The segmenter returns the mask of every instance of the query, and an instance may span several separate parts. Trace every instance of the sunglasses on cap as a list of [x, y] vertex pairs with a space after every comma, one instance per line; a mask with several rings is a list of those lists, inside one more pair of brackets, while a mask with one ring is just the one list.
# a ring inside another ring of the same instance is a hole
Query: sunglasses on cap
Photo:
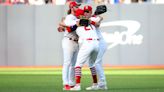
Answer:
[[79, 6], [74, 6], [75, 8], [79, 8]]
[[89, 13], [91, 11], [87, 10], [84, 10], [84, 12]]

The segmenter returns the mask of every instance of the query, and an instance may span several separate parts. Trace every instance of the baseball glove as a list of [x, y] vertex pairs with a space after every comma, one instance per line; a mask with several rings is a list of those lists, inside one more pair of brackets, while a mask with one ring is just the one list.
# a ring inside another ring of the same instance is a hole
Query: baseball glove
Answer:
[[97, 5], [95, 12], [94, 13], [95, 15], [99, 15], [104, 13], [107, 12], [107, 8], [106, 5], [99, 5], [98, 7]]
[[89, 20], [87, 19], [80, 19], [79, 24], [81, 26], [88, 26], [89, 24]]

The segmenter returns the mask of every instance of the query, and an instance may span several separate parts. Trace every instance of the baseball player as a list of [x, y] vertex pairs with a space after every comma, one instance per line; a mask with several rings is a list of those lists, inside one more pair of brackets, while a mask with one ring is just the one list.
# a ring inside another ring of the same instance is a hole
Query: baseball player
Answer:
[[[100, 39], [99, 42], [100, 40], [99, 45], [99, 50], [97, 58], [95, 62], [93, 62], [89, 60], [87, 60], [91, 62], [89, 62], [89, 65], [91, 72], [93, 80], [93, 82], [92, 86], [86, 88], [86, 90], [97, 90], [101, 89], [102, 90], [106, 90], [107, 88], [106, 79], [104, 73], [104, 71], [102, 65], [102, 58], [106, 50], [107, 46], [105, 40], [104, 40], [102, 35], [100, 31], [99, 32], [99, 28], [100, 22], [101, 22], [103, 18], [99, 16], [95, 16], [95, 15], [91, 17], [92, 13], [92, 7], [90, 6], [84, 6], [84, 12], [86, 12], [85, 15], [89, 18], [90, 18], [92, 25], [93, 23], [95, 27], [96, 25], [96, 29], [97, 35], [98, 35]], [[99, 80], [97, 84], [97, 78], [96, 74], [98, 73]], [[71, 29], [75, 30], [76, 27], [75, 26]]]
[[[102, 58], [106, 49], [106, 44], [101, 34], [101, 31], [100, 33], [98, 26], [99, 28], [100, 22], [101, 22], [103, 18], [99, 16], [95, 16], [95, 15], [91, 17], [92, 11], [92, 7], [90, 6], [85, 6], [84, 8], [85, 12], [88, 12], [84, 14], [87, 16], [89, 17], [87, 18], [90, 18], [92, 25], [93, 23], [96, 27], [96, 31], [100, 39], [100, 43], [99, 46], [100, 46], [97, 58], [95, 64], [93, 63], [95, 62], [89, 62], [89, 66], [92, 74], [93, 81], [93, 85], [90, 87], [86, 88], [86, 90], [97, 90], [101, 89], [105, 90], [107, 89], [105, 76], [104, 73], [102, 66]], [[80, 16], [80, 12], [83, 10], [78, 9], [78, 11], [76, 11], [76, 13], [77, 15], [76, 14], [77, 18], [79, 14]], [[97, 85], [97, 80], [96, 71], [98, 71], [98, 73], [99, 81]], [[70, 26], [71, 30], [76, 30], [77, 26], [76, 25], [72, 27], [71, 28]], [[95, 68], [96, 65], [96, 70]], [[88, 61], [90, 61], [89, 59]]]
[[[94, 16], [90, 17], [90, 20], [95, 22], [97, 23], [96, 27], [96, 31], [98, 36], [100, 40], [99, 41], [99, 50], [94, 66], [95, 64], [97, 74], [99, 79], [98, 80], [98, 84], [94, 83], [93, 84], [92, 86], [86, 88], [86, 90], [97, 90], [99, 89], [106, 90], [107, 88], [106, 80], [104, 72], [102, 65], [102, 59], [105, 52], [107, 48], [107, 45], [102, 35], [100, 30], [99, 29], [100, 22], [101, 22], [103, 18], [99, 16], [93, 15]], [[84, 11], [88, 11], [91, 15], [92, 13], [92, 7], [90, 6], [84, 6]], [[89, 67], [93, 67], [91, 65], [93, 64], [89, 64]]]
[[[106, 49], [106, 45], [105, 41], [104, 41], [102, 36], [101, 33], [98, 28], [103, 18], [99, 16], [95, 16], [91, 17], [92, 11], [92, 7], [90, 6], [85, 6], [84, 9], [85, 12], [88, 12], [84, 14], [89, 18], [90, 18], [92, 25], [93, 23], [95, 27], [96, 25], [96, 31], [100, 39], [100, 43], [99, 46], [101, 46], [97, 57], [96, 62], [91, 61], [93, 60], [87, 60], [90, 61], [89, 64], [89, 65], [91, 72], [93, 80], [93, 85], [90, 87], [86, 88], [86, 90], [96, 90], [103, 89], [103, 90], [107, 89], [106, 84], [106, 82], [104, 72], [102, 66], [102, 57]], [[82, 10], [80, 9], [79, 8], [76, 12], [77, 15], [76, 15], [78, 18], [81, 13], [82, 15]], [[76, 30], [77, 26], [76, 25], [69, 28], [72, 30]], [[97, 80], [96, 71], [98, 71], [99, 82], [97, 84]], [[96, 69], [95, 67], [96, 65]]]
[[[93, 65], [97, 57], [98, 52], [99, 48], [99, 38], [97, 34], [95, 26], [91, 24], [90, 24], [86, 26], [78, 26], [76, 30], [76, 32], [79, 37], [79, 41], [78, 41], [80, 49], [79, 50], [76, 63], [75, 66], [75, 71], [76, 85], [72, 88], [69, 90], [74, 90], [78, 91], [81, 90], [80, 82], [81, 80], [81, 68], [82, 68], [84, 63], [87, 61], [91, 62], [93, 63], [89, 63]], [[96, 80], [94, 80], [94, 82], [98, 82], [97, 81], [96, 72], [94, 71], [91, 71], [95, 78], [94, 79], [96, 79]], [[87, 14], [86, 17], [88, 16]], [[95, 70], [95, 68], [93, 69]]]
[[[64, 32], [64, 37], [62, 41], [62, 45], [64, 58], [63, 67], [62, 74], [62, 78], [64, 87], [63, 90], [71, 90], [69, 89], [75, 85], [74, 79], [75, 81], [74, 77], [75, 75], [74, 71], [74, 67], [78, 51], [78, 37], [76, 33], [77, 32], [68, 32], [71, 30], [67, 29]], [[65, 18], [64, 22], [67, 26], [71, 26], [76, 24], [76, 21], [77, 19], [75, 15], [75, 11], [77, 10], [80, 5], [75, 2], [70, 2], [69, 7], [68, 15]]]

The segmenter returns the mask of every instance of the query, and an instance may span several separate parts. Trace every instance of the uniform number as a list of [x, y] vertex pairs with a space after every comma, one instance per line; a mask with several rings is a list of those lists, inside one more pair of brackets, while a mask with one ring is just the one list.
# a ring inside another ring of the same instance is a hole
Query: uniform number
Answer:
[[92, 30], [90, 28], [85, 26], [84, 28], [86, 32], [87, 31]]

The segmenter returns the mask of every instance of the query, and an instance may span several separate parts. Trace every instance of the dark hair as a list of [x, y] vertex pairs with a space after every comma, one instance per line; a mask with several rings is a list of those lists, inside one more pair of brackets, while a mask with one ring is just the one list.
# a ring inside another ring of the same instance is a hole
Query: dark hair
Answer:
[[46, 4], [51, 3], [52, 3], [52, 0], [45, 0], [45, 2]]
[[67, 13], [67, 14], [71, 14], [71, 9], [69, 9]]

